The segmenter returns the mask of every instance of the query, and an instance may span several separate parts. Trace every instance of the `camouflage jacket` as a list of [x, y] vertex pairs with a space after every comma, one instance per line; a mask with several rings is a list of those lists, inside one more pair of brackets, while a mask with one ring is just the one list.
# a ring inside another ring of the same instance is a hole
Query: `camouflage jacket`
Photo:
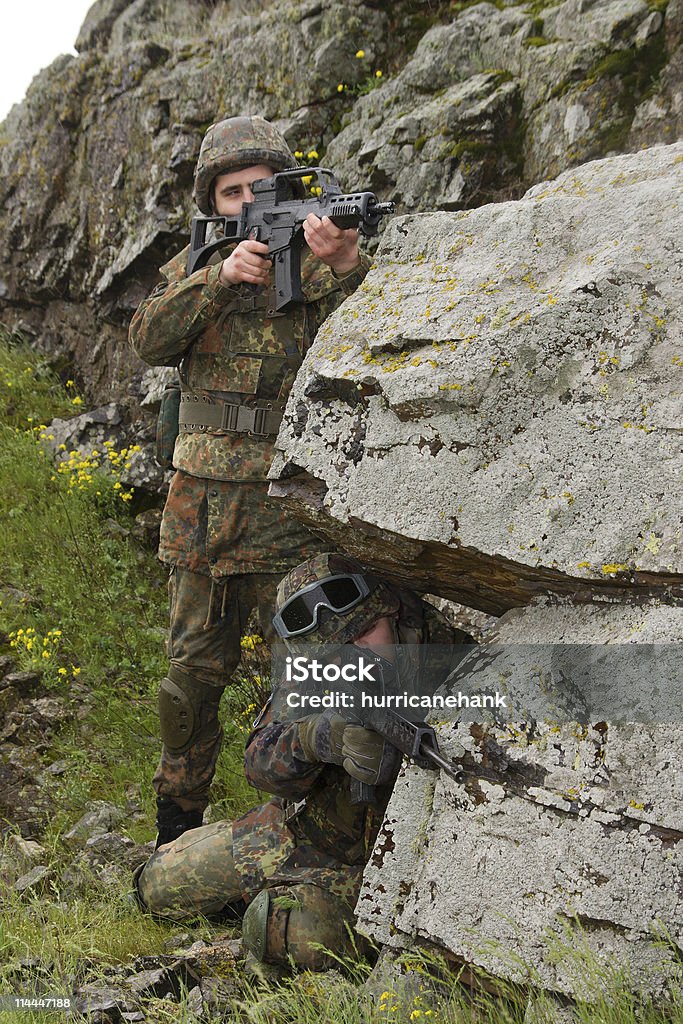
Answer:
[[[225, 286], [218, 281], [221, 262], [235, 245], [227, 245], [203, 268], [186, 277], [187, 248], [160, 269], [165, 279], [138, 308], [131, 323], [129, 335], [132, 348], [147, 364], [178, 366], [183, 390], [209, 399], [247, 405], [262, 398], [282, 406], [288, 397], [297, 369], [323, 321], [358, 287], [370, 267], [369, 259], [362, 255], [360, 267], [339, 277], [307, 249], [303, 257], [301, 276], [305, 302], [283, 315], [267, 316], [272, 300], [266, 288], [256, 292], [249, 285]], [[196, 431], [181, 432], [175, 445], [174, 466], [196, 477], [230, 481], [265, 480], [273, 455], [273, 437], [253, 437], [247, 433], [204, 427]]]
[[[376, 788], [377, 806], [352, 805], [351, 800], [352, 778], [338, 765], [307, 762], [300, 743], [298, 723], [276, 721], [272, 709], [273, 695], [257, 720], [247, 742], [245, 753], [245, 773], [250, 785], [285, 799], [285, 821], [296, 837], [350, 865], [366, 863], [375, 842], [394, 783]], [[400, 591], [401, 603], [398, 622], [399, 641], [406, 644], [427, 643], [444, 645], [473, 643], [469, 635], [451, 626], [437, 609], [408, 591]]]

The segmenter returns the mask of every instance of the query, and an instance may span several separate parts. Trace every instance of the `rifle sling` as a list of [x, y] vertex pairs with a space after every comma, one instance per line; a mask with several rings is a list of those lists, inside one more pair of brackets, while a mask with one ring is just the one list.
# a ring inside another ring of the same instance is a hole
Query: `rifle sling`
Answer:
[[221, 432], [238, 432], [260, 437], [276, 436], [283, 418], [284, 405], [261, 400], [250, 406], [227, 402], [219, 399], [210, 399], [206, 396], [187, 392], [182, 392], [179, 416], [180, 433], [200, 432], [210, 430]]

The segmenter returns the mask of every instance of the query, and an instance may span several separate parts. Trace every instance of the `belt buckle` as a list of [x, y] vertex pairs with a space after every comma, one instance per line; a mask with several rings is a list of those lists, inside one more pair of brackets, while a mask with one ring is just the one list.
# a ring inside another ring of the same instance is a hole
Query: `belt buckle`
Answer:
[[237, 426], [237, 421], [239, 406], [234, 404], [225, 402], [223, 405], [222, 416], [221, 429], [225, 430], [234, 431]]
[[263, 437], [268, 436], [269, 432], [264, 430], [263, 428], [265, 424], [267, 413], [272, 410], [272, 404], [268, 404], [267, 406], [261, 407], [256, 407], [254, 410], [254, 422], [252, 430], [248, 432], [249, 436], [254, 436]]
[[290, 804], [285, 813], [284, 821], [286, 825], [294, 822], [298, 819], [305, 809], [307, 804], [307, 798], [304, 797], [300, 800]]

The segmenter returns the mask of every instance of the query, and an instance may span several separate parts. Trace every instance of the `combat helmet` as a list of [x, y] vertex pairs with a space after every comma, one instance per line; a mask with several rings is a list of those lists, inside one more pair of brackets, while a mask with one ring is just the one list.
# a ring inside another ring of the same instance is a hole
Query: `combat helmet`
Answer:
[[394, 616], [400, 609], [400, 599], [397, 592], [351, 557], [334, 553], [321, 553], [292, 569], [279, 584], [275, 603], [276, 613], [273, 620], [275, 630], [291, 652], [302, 650], [301, 640], [305, 644], [311, 643], [343, 645], [352, 643], [384, 616]]
[[210, 195], [212, 183], [217, 175], [248, 166], [263, 164], [273, 167], [275, 171], [297, 167], [297, 162], [281, 132], [261, 116], [238, 116], [220, 120], [209, 127], [202, 142], [195, 172], [193, 199], [204, 215], [211, 215]]

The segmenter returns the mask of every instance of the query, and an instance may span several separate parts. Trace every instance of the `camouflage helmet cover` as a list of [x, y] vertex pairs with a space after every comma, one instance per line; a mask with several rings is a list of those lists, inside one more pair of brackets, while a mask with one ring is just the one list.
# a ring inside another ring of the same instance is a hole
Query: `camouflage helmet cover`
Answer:
[[202, 142], [195, 172], [193, 198], [201, 212], [209, 216], [212, 212], [210, 201], [211, 186], [216, 176], [242, 167], [263, 164], [273, 167], [275, 171], [297, 167], [297, 162], [281, 132], [261, 116], [239, 116], [218, 121], [209, 127]]
[[379, 580], [356, 560], [348, 556], [334, 553], [321, 553], [292, 569], [281, 581], [278, 587], [275, 605], [276, 611], [280, 611], [286, 602], [300, 590], [330, 576], [344, 574], [359, 574], [366, 577], [372, 588], [370, 594], [357, 605], [344, 614], [335, 613], [331, 609], [319, 608], [318, 623], [315, 629], [301, 637], [283, 640], [289, 650], [300, 647], [298, 642], [343, 645], [352, 643], [366, 632], [382, 617], [395, 615], [400, 609], [400, 600], [397, 592], [387, 584]]

